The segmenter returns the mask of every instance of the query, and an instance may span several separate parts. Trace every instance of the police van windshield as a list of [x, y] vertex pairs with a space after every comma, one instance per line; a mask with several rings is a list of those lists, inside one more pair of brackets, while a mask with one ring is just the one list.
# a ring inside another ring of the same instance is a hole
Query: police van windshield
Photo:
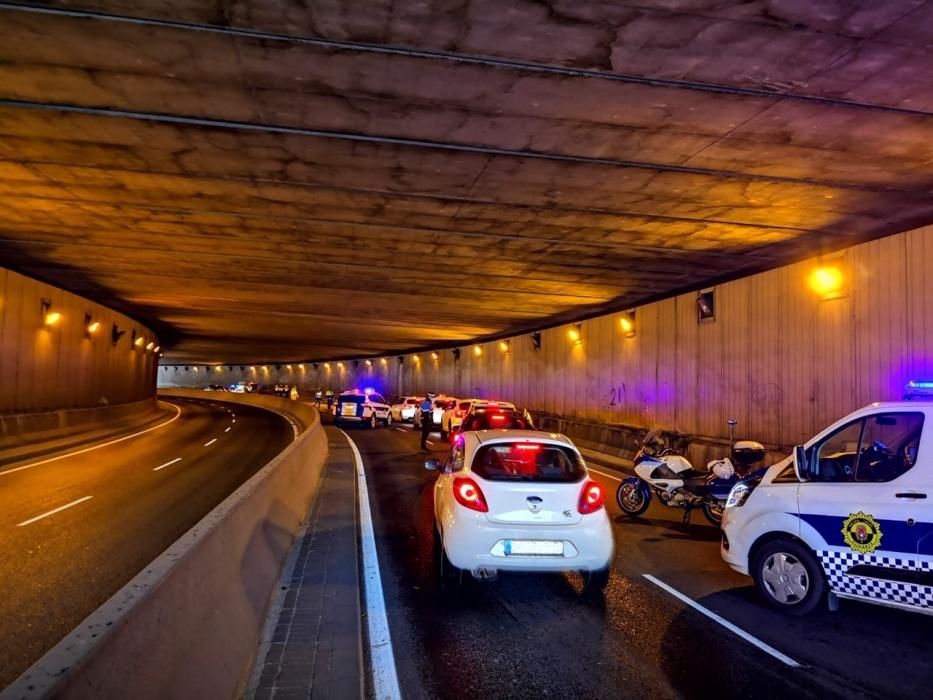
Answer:
[[522, 442], [520, 443], [500, 443], [482, 446], [475, 455], [471, 470], [483, 479], [495, 481], [529, 481], [559, 483], [570, 483], [582, 480], [585, 475], [585, 468], [582, 460], [572, 449], [563, 446], [538, 443]]

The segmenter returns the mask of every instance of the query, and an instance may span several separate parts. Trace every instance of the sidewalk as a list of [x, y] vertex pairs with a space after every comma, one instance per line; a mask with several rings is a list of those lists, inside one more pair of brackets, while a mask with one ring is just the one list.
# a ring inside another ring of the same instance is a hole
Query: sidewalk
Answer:
[[358, 559], [354, 460], [347, 441], [336, 429], [327, 426], [330, 453], [318, 495], [305, 528], [299, 533], [285, 567], [279, 593], [268, 618], [250, 683], [245, 697], [260, 700], [296, 700], [300, 698], [361, 698], [363, 691], [359, 568]]

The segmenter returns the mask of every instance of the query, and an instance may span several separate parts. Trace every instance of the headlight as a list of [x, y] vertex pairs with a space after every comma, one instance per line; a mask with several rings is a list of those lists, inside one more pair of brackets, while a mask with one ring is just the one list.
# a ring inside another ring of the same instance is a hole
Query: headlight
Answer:
[[739, 482], [733, 486], [728, 496], [726, 503], [726, 508], [737, 507], [744, 505], [753, 489], [750, 485], [744, 482]]

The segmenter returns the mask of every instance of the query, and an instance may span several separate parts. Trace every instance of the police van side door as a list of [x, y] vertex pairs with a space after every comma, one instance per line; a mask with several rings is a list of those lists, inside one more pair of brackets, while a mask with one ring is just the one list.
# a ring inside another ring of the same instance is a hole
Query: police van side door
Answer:
[[802, 538], [811, 543], [826, 572], [830, 585], [837, 593], [917, 606], [920, 600], [904, 592], [915, 582], [920, 538], [927, 532], [925, 514], [919, 504], [924, 498], [904, 495], [912, 492], [923, 427], [924, 414], [919, 411], [886, 411], [858, 417], [811, 446], [806, 453], [811, 477], [798, 488], [798, 502]]

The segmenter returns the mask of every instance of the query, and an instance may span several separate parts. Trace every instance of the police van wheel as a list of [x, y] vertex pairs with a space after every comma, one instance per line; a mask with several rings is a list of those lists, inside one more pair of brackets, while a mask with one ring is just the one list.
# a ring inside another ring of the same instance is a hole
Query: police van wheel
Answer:
[[377, 426], [377, 419], [375, 413], [372, 413], [369, 421], [368, 426], [371, 429], [375, 429]]
[[391, 413], [386, 416], [385, 423], [386, 427], [391, 427], [393, 422], [393, 419]]
[[777, 540], [766, 544], [756, 553], [752, 568], [752, 575], [759, 590], [767, 603], [774, 608], [795, 616], [809, 614], [825, 597], [826, 585], [822, 568], [818, 561], [808, 548], [792, 540]]

